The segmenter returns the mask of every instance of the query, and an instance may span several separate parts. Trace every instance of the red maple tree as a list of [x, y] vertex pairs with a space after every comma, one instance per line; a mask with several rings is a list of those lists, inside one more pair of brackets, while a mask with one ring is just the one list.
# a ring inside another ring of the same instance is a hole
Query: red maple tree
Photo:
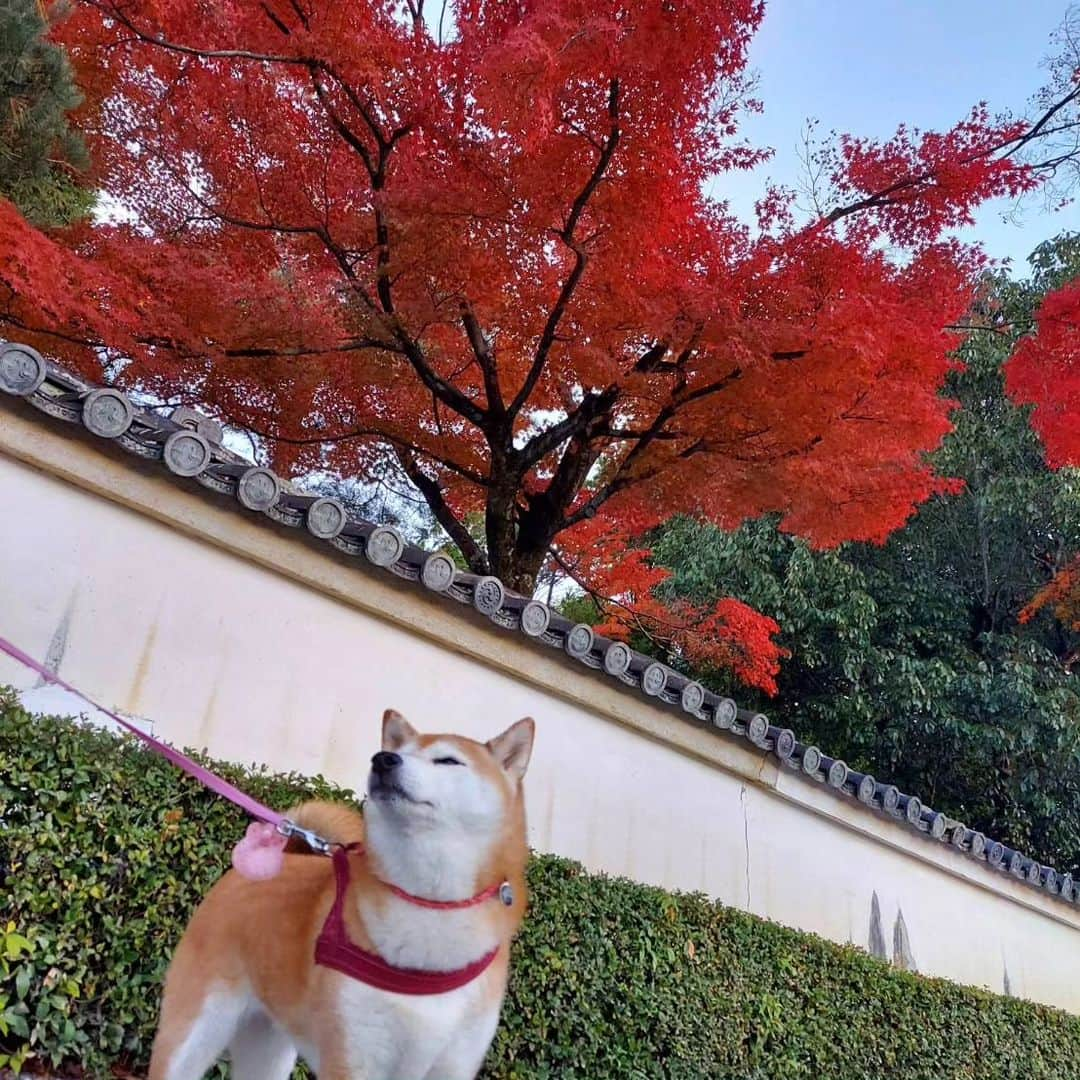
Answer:
[[[1036, 313], [1034, 331], [1022, 339], [1005, 366], [1007, 391], [1017, 403], [1032, 405], [1031, 423], [1044, 445], [1049, 468], [1080, 467], [1080, 280], [1073, 280], [1047, 296]], [[1044, 589], [1040, 590], [1021, 614], [1022, 621], [1027, 621], [1045, 607], [1070, 630], [1080, 631], [1080, 558], [1061, 569]]]
[[[797, 222], [791, 193], [764, 191], [756, 231], [704, 194], [705, 180], [759, 163], [766, 154], [739, 139], [738, 119], [753, 102], [745, 50], [764, 13], [761, 0], [458, 0], [434, 15], [422, 2], [291, 0], [82, 0], [62, 30], [88, 100], [82, 115], [101, 187], [123, 210], [120, 220], [44, 235], [0, 201], [0, 326], [90, 374], [198, 405], [260, 436], [270, 462], [289, 474], [314, 469], [367, 478], [391, 466], [409, 478], [471, 567], [528, 593], [553, 550], [586, 575], [595, 557], [682, 510], [727, 525], [770, 511], [818, 545], [886, 537], [939, 483], [921, 457], [948, 431], [949, 403], [937, 395], [956, 339], [948, 329], [968, 307], [977, 255], [945, 237], [986, 198], [1032, 190], [1044, 171], [1022, 155], [1044, 134], [1056, 101], [1035, 122], [992, 117], [983, 106], [945, 134], [902, 130], [885, 144], [844, 137], [822, 158], [824, 209], [815, 220]], [[768, 686], [777, 656], [769, 626], [731, 607], [683, 615], [679, 626], [708, 629], [713, 652], [727, 641], [748, 679]], [[645, 605], [650, 580], [645, 559], [622, 564], [620, 590]], [[481, 514], [482, 537], [465, 523]]]
[[1032, 405], [1032, 424], [1045, 445], [1047, 463], [1052, 469], [1080, 465], [1080, 280], [1074, 280], [1047, 295], [1036, 313], [1034, 332], [1021, 340], [1006, 365], [1007, 388], [1011, 396], [1018, 404]]

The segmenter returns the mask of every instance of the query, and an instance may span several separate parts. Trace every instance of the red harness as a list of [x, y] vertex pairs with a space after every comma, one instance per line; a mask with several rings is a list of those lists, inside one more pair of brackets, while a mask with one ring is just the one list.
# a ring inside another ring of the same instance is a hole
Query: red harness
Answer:
[[[498, 947], [467, 966], [453, 971], [440, 972], [403, 968], [389, 964], [379, 956], [360, 948], [349, 940], [344, 921], [344, 902], [350, 878], [348, 851], [363, 852], [361, 844], [334, 848], [333, 858], [336, 886], [334, 902], [316, 942], [315, 963], [333, 969], [380, 990], [409, 995], [425, 995], [440, 994], [463, 987], [484, 973], [498, 954]], [[475, 906], [499, 895], [507, 905], [513, 900], [508, 886], [494, 886], [465, 901], [433, 901], [414, 896], [388, 883], [388, 888], [402, 899], [425, 908], [455, 910]]]

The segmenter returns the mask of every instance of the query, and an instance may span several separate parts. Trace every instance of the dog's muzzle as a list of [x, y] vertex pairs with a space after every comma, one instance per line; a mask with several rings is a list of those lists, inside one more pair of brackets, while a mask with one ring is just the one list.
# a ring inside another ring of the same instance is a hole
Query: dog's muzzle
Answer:
[[398, 797], [410, 802], [416, 802], [400, 783], [400, 768], [403, 764], [403, 758], [397, 753], [383, 751], [373, 755], [369, 788], [369, 794], [377, 799]]
[[375, 754], [372, 759], [372, 769], [375, 775], [379, 777], [383, 777], [387, 776], [396, 770], [402, 764], [403, 760], [401, 756], [397, 753], [381, 751]]

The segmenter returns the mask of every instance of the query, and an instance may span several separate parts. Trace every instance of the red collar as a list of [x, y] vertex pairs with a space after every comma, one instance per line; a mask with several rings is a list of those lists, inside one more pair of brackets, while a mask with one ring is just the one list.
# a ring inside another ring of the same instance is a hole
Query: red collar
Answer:
[[[366, 984], [385, 991], [409, 995], [427, 995], [444, 993], [465, 986], [485, 972], [497, 955], [498, 947], [465, 967], [450, 972], [437, 972], [397, 967], [388, 963], [376, 954], [363, 950], [350, 941], [344, 922], [344, 902], [350, 875], [347, 851], [364, 851], [360, 845], [335, 848], [333, 855], [336, 889], [334, 902], [316, 942], [315, 963], [338, 971]], [[396, 896], [424, 908], [454, 910], [475, 906], [499, 895], [507, 905], [513, 900], [508, 885], [494, 886], [465, 901], [433, 901], [414, 896], [395, 886], [384, 883]]]

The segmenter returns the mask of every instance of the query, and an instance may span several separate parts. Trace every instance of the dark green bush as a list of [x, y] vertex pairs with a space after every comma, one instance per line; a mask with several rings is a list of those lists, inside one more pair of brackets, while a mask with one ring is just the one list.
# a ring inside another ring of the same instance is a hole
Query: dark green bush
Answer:
[[[516, 949], [512, 988], [485, 1076], [502, 1080], [553, 1078], [821, 1078], [825, 1080], [1000, 1078], [1063, 1080], [1080, 1075], [1080, 1020], [1047, 1008], [893, 970], [858, 950], [788, 930], [708, 901], [587, 874], [566, 860], [539, 856], [531, 867], [532, 910]], [[59, 1066], [82, 1065], [89, 1077], [105, 1077], [114, 1063], [137, 1070], [145, 1063], [154, 1027], [159, 984], [169, 953], [194, 905], [223, 867], [246, 822], [242, 815], [131, 742], [55, 720], [31, 719], [0, 691], [0, 896], [0, 1055], [20, 1055], [28, 1042], [38, 1062]], [[347, 795], [323, 781], [221, 767], [257, 797], [281, 808], [307, 795]]]

